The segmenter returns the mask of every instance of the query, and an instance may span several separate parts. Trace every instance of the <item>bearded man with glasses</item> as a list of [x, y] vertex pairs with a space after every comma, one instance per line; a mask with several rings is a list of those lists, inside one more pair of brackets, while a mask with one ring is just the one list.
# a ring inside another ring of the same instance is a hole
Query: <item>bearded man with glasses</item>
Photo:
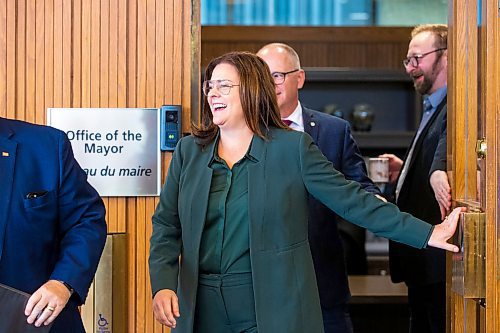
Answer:
[[[439, 224], [451, 208], [451, 191], [446, 172], [446, 136], [447, 54], [447, 25], [432, 24], [417, 26], [412, 32], [407, 57], [403, 61], [403, 65], [413, 81], [416, 91], [424, 96], [424, 102], [422, 120], [404, 160], [404, 161], [391, 154], [380, 155], [389, 158], [390, 168], [390, 180], [396, 184], [395, 199], [398, 206], [402, 211], [410, 213], [433, 224]], [[433, 332], [446, 332], [446, 262], [444, 250], [432, 249], [414, 250], [404, 245], [389, 242], [390, 271], [393, 282], [405, 282], [408, 287], [408, 298], [410, 310], [410, 332], [418, 333]]]

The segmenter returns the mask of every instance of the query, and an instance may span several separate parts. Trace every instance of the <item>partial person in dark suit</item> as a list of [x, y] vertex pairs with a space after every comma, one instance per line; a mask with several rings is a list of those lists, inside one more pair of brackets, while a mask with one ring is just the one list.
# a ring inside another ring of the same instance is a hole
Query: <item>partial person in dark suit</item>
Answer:
[[321, 153], [308, 134], [289, 129], [281, 120], [276, 98], [275, 84], [268, 67], [262, 59], [248, 52], [232, 52], [212, 60], [206, 69], [203, 90], [205, 96], [200, 125], [193, 125], [193, 135], [181, 139], [175, 149], [157, 208], [152, 218], [153, 230], [150, 242], [149, 268], [153, 298], [153, 308], [155, 319], [179, 332], [227, 333], [236, 332], [282, 333], [324, 332], [320, 303], [308, 239], [308, 197], [309, 193], [347, 220], [365, 227], [380, 235], [417, 247], [435, 246], [457, 252], [459, 247], [445, 242], [454, 234], [461, 208], [456, 208], [446, 221], [434, 227], [405, 213], [400, 213], [395, 205], [386, 203], [362, 189], [357, 182], [347, 181]]
[[[412, 214], [433, 224], [439, 224], [451, 208], [451, 194], [446, 171], [446, 118], [447, 70], [447, 25], [420, 25], [413, 30], [407, 56], [403, 61], [406, 70], [413, 80], [416, 91], [424, 96], [423, 117], [404, 161], [391, 154], [381, 155], [389, 158], [391, 180], [396, 183], [396, 203], [401, 210]], [[408, 287], [408, 296], [410, 311], [410, 331], [415, 333], [436, 332], [446, 332], [446, 266], [445, 251], [433, 248], [419, 250], [400, 244], [390, 242], [390, 271], [393, 282], [405, 282]]]
[[[276, 85], [277, 99], [281, 117], [292, 129], [308, 133], [319, 148], [337, 170], [344, 174], [346, 179], [357, 181], [365, 191], [380, 195], [380, 189], [368, 178], [365, 163], [351, 134], [349, 123], [343, 119], [303, 107], [299, 101], [299, 90], [303, 87], [305, 80], [305, 71], [301, 68], [299, 57], [295, 50], [286, 44], [278, 43], [272, 43], [264, 46], [256, 54], [268, 64]], [[309, 223], [308, 227], [309, 237], [323, 315], [325, 333], [331, 332], [340, 333], [353, 331], [347, 304], [350, 296], [343, 249], [338, 227], [339, 216], [310, 195], [309, 200]]]
[[25, 310], [27, 322], [36, 326], [46, 325], [53, 322], [50, 333], [85, 332], [77, 306], [84, 303], [90, 285], [95, 273], [106, 240], [105, 207], [99, 195], [87, 181], [86, 175], [74, 158], [69, 140], [63, 132], [53, 128], [0, 117], [0, 283], [4, 284], [31, 294]]

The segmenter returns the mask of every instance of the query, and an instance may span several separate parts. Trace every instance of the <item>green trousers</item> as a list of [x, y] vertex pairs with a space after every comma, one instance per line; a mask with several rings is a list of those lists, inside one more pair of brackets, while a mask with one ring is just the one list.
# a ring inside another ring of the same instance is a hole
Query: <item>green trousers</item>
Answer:
[[200, 274], [199, 279], [194, 325], [194, 333], [258, 333], [257, 329], [255, 311], [255, 306], [251, 273], [242, 273], [240, 274]]

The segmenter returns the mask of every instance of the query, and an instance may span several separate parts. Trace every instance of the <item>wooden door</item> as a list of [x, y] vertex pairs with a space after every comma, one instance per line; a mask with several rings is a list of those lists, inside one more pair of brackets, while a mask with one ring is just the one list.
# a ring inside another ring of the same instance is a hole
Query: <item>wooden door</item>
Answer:
[[454, 204], [468, 206], [468, 213], [464, 214], [456, 240], [461, 246], [461, 254], [448, 255], [448, 332], [500, 332], [499, 308], [499, 250], [500, 227], [497, 214], [499, 206], [498, 197], [498, 128], [500, 124], [499, 68], [499, 20], [500, 12], [498, 0], [452, 0], [449, 4], [449, 13], [448, 104], [448, 167]]

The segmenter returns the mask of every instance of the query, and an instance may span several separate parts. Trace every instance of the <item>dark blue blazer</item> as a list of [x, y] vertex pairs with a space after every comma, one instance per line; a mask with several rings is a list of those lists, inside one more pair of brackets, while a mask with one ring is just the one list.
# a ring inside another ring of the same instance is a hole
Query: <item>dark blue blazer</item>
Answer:
[[[66, 307], [54, 323], [51, 332], [84, 332], [77, 306], [83, 303], [86, 297], [105, 243], [106, 235], [105, 210], [103, 202], [96, 191], [87, 182], [86, 175], [74, 158], [70, 143], [63, 132], [53, 128], [0, 118], [0, 282], [31, 294], [50, 279], [66, 281], [75, 290]], [[39, 196], [35, 198], [28, 198], [28, 194], [38, 192]]]
[[[338, 216], [325, 206], [314, 198], [309, 197], [309, 239], [318, 286], [321, 304], [324, 309], [347, 301], [350, 297], [344, 255], [337, 225]], [[303, 107], [304, 130], [311, 136], [322, 152], [338, 171], [342, 172], [347, 179], [358, 182], [366, 190], [380, 195], [380, 191], [367, 175], [366, 166], [358, 147], [351, 134], [349, 122], [336, 117]]]

